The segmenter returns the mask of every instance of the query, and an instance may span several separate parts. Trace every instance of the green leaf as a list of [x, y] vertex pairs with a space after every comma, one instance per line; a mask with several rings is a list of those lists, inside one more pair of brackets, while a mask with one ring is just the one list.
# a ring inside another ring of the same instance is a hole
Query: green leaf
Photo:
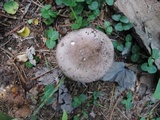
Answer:
[[111, 25], [110, 22], [106, 21], [104, 23], [104, 28], [106, 28], [110, 26]]
[[144, 63], [141, 65], [141, 69], [144, 71], [148, 71], [148, 63]]
[[118, 44], [116, 48], [117, 48], [117, 50], [122, 52], [124, 50], [124, 46], [122, 44]]
[[129, 30], [133, 27], [132, 23], [126, 23], [128, 24], [123, 24], [123, 28], [125, 31]]
[[131, 60], [133, 62], [137, 62], [138, 61], [140, 57], [139, 53], [134, 53], [133, 55], [132, 53]]
[[87, 99], [87, 96], [83, 94], [82, 93], [79, 97], [79, 99], [82, 103], [86, 101], [85, 100]]
[[139, 120], [146, 120], [145, 117], [143, 117]]
[[154, 92], [153, 97], [160, 100], [160, 80], [159, 78], [158, 83], [156, 87], [156, 90]]
[[152, 74], [157, 72], [157, 67], [154, 65], [150, 66], [148, 68], [148, 73]]
[[114, 14], [116, 15], [112, 15], [112, 19], [116, 21], [120, 21], [121, 15], [119, 14]]
[[46, 5], [42, 8], [42, 12], [44, 10], [49, 10], [51, 7], [51, 5], [49, 4], [47, 5]]
[[46, 35], [47, 39], [52, 40], [53, 41], [58, 39], [59, 38], [59, 34], [56, 30], [55, 32], [51, 26], [49, 29], [49, 30], [46, 31]]
[[56, 42], [53, 40], [48, 39], [46, 42], [46, 45], [48, 49], [52, 49], [56, 46]]
[[115, 29], [118, 31], [123, 31], [123, 27], [122, 23], [118, 23], [115, 25]]
[[84, 2], [86, 0], [76, 0], [76, 2]]
[[15, 14], [17, 11], [19, 7], [19, 4], [17, 2], [13, 1], [7, 1], [9, 2], [5, 2], [4, 5], [4, 9], [7, 13], [11, 14]]
[[116, 47], [117, 49], [118, 43], [117, 41], [112, 41], [112, 43], [115, 49]]
[[129, 21], [127, 17], [125, 16], [121, 16], [120, 21], [123, 23], [129, 23]]
[[159, 58], [159, 50], [157, 49], [152, 49], [152, 58], [157, 59]]
[[63, 111], [62, 120], [68, 120], [68, 116], [66, 111], [64, 109]]
[[[3, 120], [13, 120], [15, 118], [13, 118], [10, 116], [9, 116], [1, 111], [0, 112], [0, 119]], [[17, 120], [16, 118], [15, 120]]]
[[84, 6], [80, 3], [79, 3], [74, 7], [73, 8], [73, 9], [76, 15], [77, 13], [77, 15], [80, 14], [81, 14], [84, 8]]
[[85, 0], [87, 4], [91, 4], [92, 2], [92, 0]]
[[105, 0], [107, 4], [107, 5], [112, 6], [114, 4], [114, 0]]
[[127, 41], [125, 44], [126, 49], [127, 48], [130, 48], [132, 44], [131, 42]]
[[71, 25], [72, 29], [79, 29], [81, 27], [82, 23], [82, 17], [78, 16], [74, 24]]
[[53, 22], [55, 20], [51, 17], [47, 19], [43, 22], [47, 25], [51, 25]]
[[27, 68], [31, 68], [35, 65], [32, 64], [28, 61], [25, 63], [25, 65]]
[[132, 92], [129, 92], [127, 95], [127, 99], [122, 101], [122, 105], [123, 103], [126, 107], [126, 110], [129, 110], [131, 108], [132, 104]]
[[58, 5], [62, 5], [62, 0], [55, 0], [56, 4]]
[[113, 30], [112, 26], [108, 26], [110, 27], [107, 27], [106, 32], [108, 35], [112, 35], [111, 34]]
[[54, 18], [58, 17], [57, 16], [57, 13], [52, 10], [48, 10], [48, 14]]
[[153, 65], [154, 59], [151, 58], [153, 57], [149, 57], [148, 60], [148, 65], [151, 66]]
[[98, 3], [99, 2], [95, 1], [90, 4], [88, 6], [90, 10], [94, 10], [98, 8]]
[[140, 51], [140, 47], [136, 45], [132, 46], [132, 49], [131, 50], [133, 54], [139, 52]]
[[76, 0], [62, 0], [63, 4], [67, 6], [73, 7], [77, 5], [75, 1]]
[[132, 36], [130, 34], [127, 34], [126, 38], [125, 36], [125, 40], [128, 42], [131, 42], [132, 40]]

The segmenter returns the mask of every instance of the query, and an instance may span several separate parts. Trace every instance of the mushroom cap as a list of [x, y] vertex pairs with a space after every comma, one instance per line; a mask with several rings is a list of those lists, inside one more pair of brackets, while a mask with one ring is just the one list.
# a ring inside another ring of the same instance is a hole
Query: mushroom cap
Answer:
[[65, 36], [63, 37], [57, 46], [56, 57], [59, 66], [63, 73], [68, 77], [73, 80], [81, 82], [91, 82], [97, 80], [98, 80], [104, 76], [107, 71], [108, 71], [114, 60], [114, 49], [111, 41], [106, 34], [98, 30], [90, 28], [84, 28], [79, 30], [70, 32]]

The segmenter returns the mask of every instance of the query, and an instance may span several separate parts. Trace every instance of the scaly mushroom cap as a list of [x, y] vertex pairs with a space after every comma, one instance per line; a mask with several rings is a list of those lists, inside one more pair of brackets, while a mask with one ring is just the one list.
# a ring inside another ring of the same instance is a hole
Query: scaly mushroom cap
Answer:
[[71, 32], [62, 38], [57, 47], [56, 56], [57, 61], [60, 68], [66, 76], [73, 80], [83, 82], [91, 82], [99, 79], [105, 75], [105, 74], [109, 69], [113, 62], [114, 56], [114, 49], [111, 41], [108, 37], [107, 35], [102, 32], [95, 29], [89, 28], [86, 28]]

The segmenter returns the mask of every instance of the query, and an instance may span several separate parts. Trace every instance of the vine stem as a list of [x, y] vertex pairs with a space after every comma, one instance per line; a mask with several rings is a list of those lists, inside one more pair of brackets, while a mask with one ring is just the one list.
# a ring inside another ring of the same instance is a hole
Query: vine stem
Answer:
[[77, 20], [77, 17], [72, 7], [70, 7], [71, 10], [76, 20]]

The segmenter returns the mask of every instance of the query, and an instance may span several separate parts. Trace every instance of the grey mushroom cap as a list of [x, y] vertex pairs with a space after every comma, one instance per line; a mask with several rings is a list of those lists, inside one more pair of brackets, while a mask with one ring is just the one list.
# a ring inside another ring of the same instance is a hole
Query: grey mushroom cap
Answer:
[[79, 30], [70, 32], [65, 36], [63, 37], [57, 46], [56, 57], [59, 66], [63, 73], [68, 77], [73, 80], [81, 82], [86, 82], [86, 83], [98, 80], [104, 76], [111, 66], [114, 60], [114, 49], [111, 41], [106, 34], [98, 30], [90, 28], [84, 28]]

